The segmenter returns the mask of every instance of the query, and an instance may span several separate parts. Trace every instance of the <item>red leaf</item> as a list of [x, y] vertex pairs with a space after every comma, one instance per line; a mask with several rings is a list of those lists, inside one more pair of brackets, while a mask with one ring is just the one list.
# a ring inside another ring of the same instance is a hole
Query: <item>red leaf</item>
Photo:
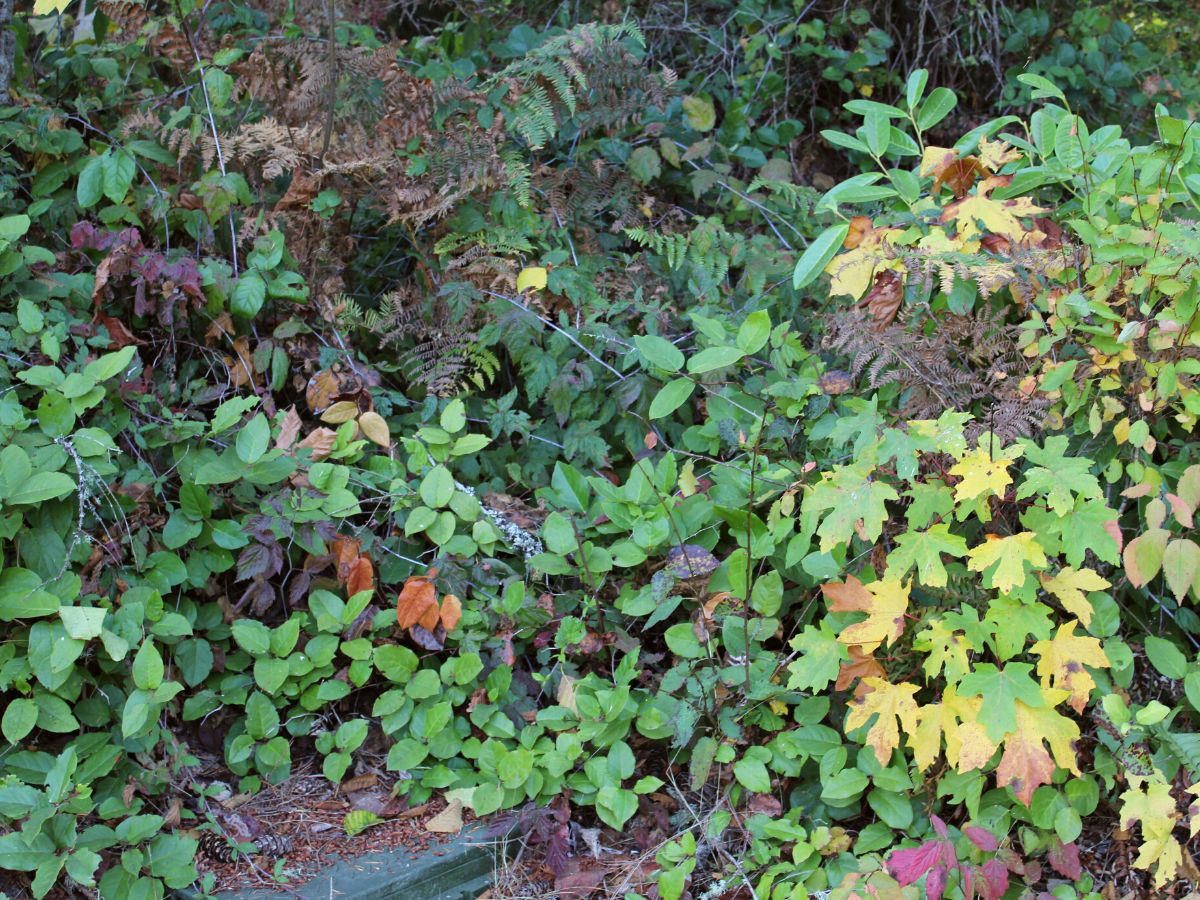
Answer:
[[913, 884], [936, 864], [941, 853], [941, 841], [931, 840], [915, 848], [898, 849], [889, 855], [887, 862], [887, 871], [903, 886]]
[[1073, 842], [1064, 844], [1056, 840], [1051, 846], [1047, 855], [1047, 859], [1054, 870], [1065, 877], [1074, 881], [1081, 877], [1082, 869], [1077, 845]]

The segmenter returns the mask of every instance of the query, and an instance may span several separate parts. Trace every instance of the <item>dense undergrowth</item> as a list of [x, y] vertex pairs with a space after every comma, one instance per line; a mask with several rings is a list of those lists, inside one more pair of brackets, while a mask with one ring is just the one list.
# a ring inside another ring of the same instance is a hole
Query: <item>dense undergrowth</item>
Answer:
[[[831, 888], [835, 897], [1092, 897], [1187, 890], [1200, 781], [1199, 389], [1200, 132], [1190, 118], [1198, 87], [1183, 7], [936, 3], [921, 8], [776, 3], [565, 7], [275, 3], [39, 2], [17, 17], [12, 105], [0, 108], [0, 732], [0, 863], [6, 891], [147, 899], [195, 885], [199, 836], [229, 837], [197, 769], [218, 764], [241, 794], [314, 763], [336, 785], [383, 756], [401, 802], [443, 797], [480, 816], [516, 814], [552, 872], [564, 873], [578, 826], [641, 831], [649, 853], [619, 878], [627, 897], [796, 898]], [[361, 810], [345, 827], [361, 832], [381, 819]]]

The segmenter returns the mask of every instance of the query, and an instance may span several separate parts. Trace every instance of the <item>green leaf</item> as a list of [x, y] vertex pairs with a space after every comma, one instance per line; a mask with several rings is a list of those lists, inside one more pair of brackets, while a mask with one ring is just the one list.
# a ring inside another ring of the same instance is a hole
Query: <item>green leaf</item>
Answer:
[[235, 442], [235, 447], [238, 458], [247, 465], [251, 465], [257, 462], [266, 454], [270, 439], [270, 426], [264, 414], [258, 413], [238, 432]]
[[76, 640], [90, 640], [100, 636], [107, 611], [101, 608], [75, 607], [61, 607], [58, 612], [68, 636]]
[[234, 639], [241, 648], [253, 656], [263, 656], [268, 654], [270, 650], [270, 630], [262, 623], [252, 619], [243, 618], [234, 622], [232, 626], [232, 632]]
[[243, 318], [251, 318], [258, 314], [264, 304], [266, 296], [266, 284], [262, 277], [255, 271], [250, 271], [242, 274], [233, 290], [231, 297], [231, 310], [234, 314]]
[[645, 184], [658, 177], [661, 173], [661, 161], [657, 152], [652, 146], [642, 145], [632, 152], [627, 162], [627, 169], [636, 181]]
[[127, 195], [137, 170], [135, 162], [131, 155], [122, 150], [107, 152], [102, 158], [103, 193], [114, 204], [122, 202]]
[[44, 317], [38, 307], [25, 298], [19, 298], [17, 304], [17, 317], [19, 326], [27, 333], [34, 334], [41, 332], [45, 325]]
[[811, 283], [825, 268], [833, 258], [843, 243], [849, 231], [849, 223], [843, 223], [826, 228], [809, 246], [796, 264], [793, 274], [793, 288], [799, 290]]
[[916, 565], [920, 582], [929, 587], [944, 587], [947, 583], [947, 574], [941, 559], [942, 553], [962, 558], [967, 552], [966, 542], [961, 536], [949, 533], [949, 524], [939, 523], [922, 532], [906, 531], [896, 537], [897, 549], [887, 556], [887, 576], [894, 578], [901, 578]]
[[76, 199], [80, 207], [86, 210], [95, 205], [102, 198], [104, 189], [104, 155], [98, 155], [90, 158], [80, 173], [77, 186]]
[[1034, 666], [1024, 663], [1010, 663], [1002, 670], [989, 663], [977, 663], [973, 671], [962, 678], [958, 693], [963, 696], [979, 696], [985, 699], [986, 709], [983, 723], [990, 738], [998, 744], [1006, 735], [1017, 730], [1015, 701], [1019, 700], [1028, 707], [1040, 708], [1046, 705], [1039, 685], [1029, 676]]
[[922, 105], [917, 117], [918, 128], [922, 133], [933, 127], [945, 118], [953, 109], [957, 103], [957, 98], [954, 92], [944, 87], [938, 87], [932, 92]]
[[127, 370], [136, 352], [136, 348], [131, 345], [112, 353], [105, 354], [84, 367], [83, 374], [99, 383], [121, 374]]
[[64, 473], [56, 472], [38, 472], [14, 487], [13, 491], [5, 499], [6, 505], [29, 504], [41, 503], [47, 500], [64, 497], [75, 492], [76, 484], [72, 478]]
[[699, 132], [707, 132], [715, 126], [716, 114], [714, 106], [711, 100], [701, 96], [691, 95], [683, 99], [682, 106], [688, 125], [693, 129]]
[[422, 500], [426, 505], [435, 509], [439, 509], [448, 505], [453, 496], [455, 488], [453, 476], [445, 466], [439, 465], [429, 471], [420, 484], [419, 493]]
[[688, 371], [693, 374], [702, 374], [733, 365], [745, 356], [745, 352], [736, 347], [712, 347], [701, 351], [690, 358], [687, 365]]
[[165, 668], [162, 658], [152, 640], [146, 639], [142, 644], [133, 661], [132, 672], [135, 685], [142, 691], [154, 691], [162, 684]]
[[361, 833], [374, 826], [387, 821], [377, 814], [368, 810], [356, 809], [346, 814], [343, 820], [343, 827], [347, 836], [352, 837]]
[[264, 740], [274, 737], [279, 728], [280, 722], [279, 715], [273, 703], [267, 695], [256, 691], [246, 702], [246, 726], [247, 734], [256, 740]]
[[1145, 637], [1144, 645], [1147, 657], [1158, 672], [1168, 678], [1177, 680], [1182, 679], [1188, 674], [1188, 662], [1186, 657], [1172, 641], [1155, 636], [1150, 635]]
[[9, 702], [0, 721], [0, 732], [9, 743], [15, 743], [21, 740], [31, 732], [35, 726], [39, 716], [38, 704], [32, 699], [20, 698]]
[[743, 322], [736, 337], [736, 344], [747, 356], [758, 352], [766, 343], [770, 336], [772, 327], [769, 313], [763, 309], [750, 314]]
[[1200, 545], [1187, 538], [1178, 538], [1168, 543], [1163, 553], [1162, 568], [1165, 581], [1177, 600], [1182, 601], [1197, 579], [1200, 574]]
[[1065, 105], [1067, 101], [1064, 94], [1048, 78], [1032, 73], [1022, 73], [1016, 76], [1018, 81], [1033, 88], [1031, 96], [1035, 99], [1055, 99], [1060, 101]]
[[653, 335], [636, 335], [633, 339], [638, 350], [644, 359], [652, 365], [667, 372], [678, 372], [684, 364], [684, 355], [675, 345], [661, 337]]
[[790, 677], [788, 683], [788, 690], [805, 690], [816, 693], [823, 691], [837, 676], [842, 663], [848, 659], [847, 646], [838, 641], [827, 620], [822, 619], [818, 625], [809, 625], [791, 641], [790, 646], [800, 654], [789, 665]]
[[738, 782], [753, 793], [766, 794], [771, 793], [771, 780], [767, 769], [762, 761], [752, 758], [743, 758], [736, 761], [733, 766], [734, 775]]
[[922, 68], [912, 71], [907, 79], [905, 93], [906, 104], [910, 111], [915, 111], [921, 99], [928, 81], [928, 70]]
[[680, 377], [669, 382], [656, 394], [650, 404], [649, 415], [650, 419], [659, 419], [668, 416], [682, 405], [694, 392], [695, 384], [690, 378]]
[[599, 788], [596, 797], [596, 811], [600, 819], [612, 828], [620, 831], [636, 812], [638, 807], [638, 796], [632, 791], [623, 789], [613, 783], [606, 783]]

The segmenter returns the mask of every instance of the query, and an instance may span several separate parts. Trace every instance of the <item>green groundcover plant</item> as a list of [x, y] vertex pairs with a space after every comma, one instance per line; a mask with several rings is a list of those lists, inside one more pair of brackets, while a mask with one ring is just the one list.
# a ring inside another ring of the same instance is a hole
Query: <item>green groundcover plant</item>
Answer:
[[[1200, 781], [1200, 560], [1197, 419], [1200, 414], [1200, 129], [1157, 104], [1133, 133], [1088, 118], [1108, 97], [1087, 93], [1068, 51], [1006, 84], [1004, 114], [963, 124], [957, 94], [917, 68], [901, 85], [884, 69], [884, 31], [851, 53], [839, 41], [869, 20], [835, 20], [793, 36], [830, 67], [826, 80], [860, 96], [821, 112], [820, 147], [844, 176], [828, 185], [803, 175], [793, 153], [807, 124], [773, 110], [770, 47], [755, 43], [725, 93], [705, 88], [704, 70], [661, 71], [633, 21], [487, 33], [458, 18], [413, 37], [380, 6], [39, 4], [17, 16], [13, 101], [0, 115], [0, 867], [37, 898], [61, 888], [113, 900], [215, 886], [195, 865], [201, 836], [221, 833], [198, 765], [219, 766], [239, 793], [253, 793], [311, 764], [336, 788], [369, 756], [395, 774], [394, 795], [414, 805], [438, 796], [501, 825], [520, 820], [556, 875], [568, 873], [568, 825], [654, 832], [634, 875], [613, 876], [626, 897], [1062, 897], [1102, 897], [1101, 837], [1128, 842], [1122, 887], [1164, 892], [1190, 875]], [[1085, 72], [1117, 66], [1131, 36], [1120, 31], [1079, 57]], [[1048, 27], [1015, 11], [1014, 47]], [[749, 70], [767, 87], [759, 104], [736, 102]], [[344, 822], [352, 836], [386, 820], [359, 810]]]

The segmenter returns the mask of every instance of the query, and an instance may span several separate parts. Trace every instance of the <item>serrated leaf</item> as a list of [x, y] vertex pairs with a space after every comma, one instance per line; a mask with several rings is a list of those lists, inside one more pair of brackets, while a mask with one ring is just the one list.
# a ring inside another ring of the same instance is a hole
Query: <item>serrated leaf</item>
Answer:
[[1024, 584], [1027, 578], [1026, 564], [1039, 569], [1047, 564], [1047, 558], [1034, 532], [1024, 532], [1004, 537], [989, 533], [985, 542], [968, 551], [968, 569], [978, 572], [990, 572], [990, 580], [992, 585], [1005, 593], [1010, 593], [1016, 588]]
[[1162, 568], [1165, 581], [1177, 600], [1181, 601], [1195, 582], [1200, 571], [1200, 546], [1188, 538], [1179, 538], [1169, 542], [1163, 553]]
[[826, 620], [822, 620], [818, 625], [809, 625], [791, 641], [790, 646], [800, 654], [789, 665], [790, 678], [788, 684], [788, 690], [823, 691], [837, 676], [842, 662], [848, 659], [846, 645], [839, 641]]
[[1076, 616], [1086, 629], [1090, 624], [1093, 614], [1093, 609], [1084, 592], [1100, 591], [1112, 585], [1090, 568], [1078, 569], [1064, 567], [1056, 576], [1050, 576], [1044, 573], [1039, 576], [1044, 589], [1053, 594], [1067, 611]]
[[924, 586], [943, 587], [947, 584], [947, 574], [941, 559], [942, 553], [962, 558], [967, 552], [966, 541], [961, 536], [950, 533], [948, 524], [939, 523], [922, 532], [907, 531], [896, 538], [897, 548], [887, 556], [887, 573], [889, 577], [902, 578], [912, 567], [917, 566], [919, 580]]
[[844, 583], [830, 583], [822, 586], [822, 592], [829, 603], [830, 612], [865, 612], [868, 619], [848, 626], [837, 638], [843, 644], [860, 646], [866, 654], [872, 652], [882, 644], [895, 642], [903, 634], [909, 599], [909, 586], [897, 579], [888, 578], [864, 586], [855, 576], [849, 576]]
[[854, 697], [849, 703], [849, 711], [845, 727], [848, 732], [865, 725], [874, 715], [879, 716], [867, 734], [866, 745], [872, 748], [881, 766], [888, 766], [893, 752], [899, 744], [900, 728], [910, 735], [916, 730], [918, 707], [914, 698], [919, 686], [914, 684], [895, 685], [882, 678], [868, 678], [863, 680], [869, 691]]
[[1084, 667], [1107, 668], [1110, 664], [1099, 642], [1096, 638], [1075, 635], [1076, 622], [1072, 620], [1060, 627], [1053, 640], [1043, 640], [1036, 643], [1029, 649], [1032, 654], [1039, 657], [1037, 673], [1042, 680], [1043, 687], [1052, 687], [1070, 693], [1069, 702], [1076, 712], [1082, 712], [1096, 682]]
[[[1015, 726], [1004, 742], [1004, 752], [996, 771], [997, 785], [1010, 787], [1021, 801], [1028, 807], [1038, 786], [1051, 783], [1057, 765], [1079, 775], [1073, 744], [1080, 736], [1079, 728], [1072, 720], [1058, 713], [1052, 707], [1057, 703], [1044, 701], [1034, 708], [1017, 699], [1014, 704]], [[1051, 701], [1066, 695], [1062, 692], [1052, 692]], [[1046, 751], [1043, 741], [1049, 744], [1051, 753]]]

